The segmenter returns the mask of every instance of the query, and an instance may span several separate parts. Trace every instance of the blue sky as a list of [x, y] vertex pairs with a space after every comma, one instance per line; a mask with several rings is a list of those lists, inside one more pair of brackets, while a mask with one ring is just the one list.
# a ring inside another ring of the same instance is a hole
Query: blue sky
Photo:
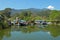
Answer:
[[38, 8], [39, 9], [52, 7], [55, 9], [60, 10], [60, 0], [0, 0], [0, 10], [7, 8], [10, 8], [21, 9], [34, 8]]

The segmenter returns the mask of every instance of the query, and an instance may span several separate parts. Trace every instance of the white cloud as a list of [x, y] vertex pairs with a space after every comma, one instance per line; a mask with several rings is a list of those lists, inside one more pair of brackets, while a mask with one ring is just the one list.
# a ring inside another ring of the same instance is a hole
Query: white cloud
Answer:
[[55, 7], [50, 5], [46, 8], [53, 10], [54, 8]]

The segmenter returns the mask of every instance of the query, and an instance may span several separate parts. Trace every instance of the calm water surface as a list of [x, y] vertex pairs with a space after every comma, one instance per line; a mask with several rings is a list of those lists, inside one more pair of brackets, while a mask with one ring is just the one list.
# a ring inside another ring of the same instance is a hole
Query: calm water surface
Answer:
[[0, 30], [0, 40], [60, 40], [60, 26], [56, 25], [45, 25], [47, 26], [41, 25], [36, 25], [34, 26], [21, 26], [23, 27], [19, 26], [12, 26], [12, 27], [8, 29]]

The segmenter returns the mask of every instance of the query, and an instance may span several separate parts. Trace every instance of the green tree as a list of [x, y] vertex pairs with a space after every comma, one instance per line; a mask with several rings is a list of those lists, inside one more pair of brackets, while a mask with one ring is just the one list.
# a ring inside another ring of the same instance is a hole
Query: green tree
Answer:
[[56, 10], [52, 10], [50, 15], [49, 18], [51, 20], [60, 20], [60, 12]]
[[6, 8], [6, 9], [2, 11], [3, 15], [7, 17], [8, 18], [12, 17], [11, 16], [11, 8]]

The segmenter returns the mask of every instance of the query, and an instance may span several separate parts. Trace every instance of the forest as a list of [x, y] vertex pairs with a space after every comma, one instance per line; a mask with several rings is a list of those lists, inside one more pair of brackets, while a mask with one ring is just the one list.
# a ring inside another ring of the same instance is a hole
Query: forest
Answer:
[[[60, 10], [54, 10], [44, 9], [46, 8], [42, 9], [34, 9], [36, 8], [24, 9], [19, 10], [8, 8], [3, 9], [5, 10], [0, 10], [0, 28], [1, 28], [8, 27], [7, 23], [8, 25], [7, 21], [9, 18], [12, 22], [16, 17], [18, 17], [23, 20], [29, 21], [34, 20], [40, 20], [53, 21], [55, 22], [56, 20], [56, 23], [60, 23]], [[2, 26], [3, 26], [4, 27], [2, 27]]]

